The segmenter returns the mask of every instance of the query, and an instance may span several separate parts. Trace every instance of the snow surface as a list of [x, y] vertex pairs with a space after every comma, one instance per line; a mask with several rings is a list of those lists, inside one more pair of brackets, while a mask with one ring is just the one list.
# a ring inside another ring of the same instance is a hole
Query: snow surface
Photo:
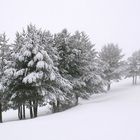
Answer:
[[47, 107], [40, 108], [40, 114], [41, 116], [35, 119], [29, 119], [21, 121], [13, 121], [17, 119], [17, 111], [13, 111], [11, 110], [4, 113], [4, 123], [0, 125], [0, 139], [3, 140], [140, 140], [140, 84], [133, 86], [131, 82], [131, 79], [127, 79], [113, 85], [110, 92], [98, 95], [93, 95], [91, 99], [87, 101], [81, 100], [79, 106], [70, 109], [66, 111], [50, 115], [45, 115], [48, 114]]

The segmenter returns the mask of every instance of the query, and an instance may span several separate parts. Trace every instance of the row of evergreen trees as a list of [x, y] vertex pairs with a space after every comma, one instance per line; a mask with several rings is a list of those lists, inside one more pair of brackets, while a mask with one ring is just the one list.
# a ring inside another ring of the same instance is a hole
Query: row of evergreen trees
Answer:
[[[52, 113], [62, 111], [78, 104], [78, 98], [88, 99], [92, 94], [104, 92], [107, 85], [107, 90], [109, 90], [112, 81], [115, 80], [119, 81], [124, 74], [124, 64], [122, 52], [117, 45], [111, 44], [106, 45], [102, 48], [101, 52], [96, 52], [94, 45], [90, 41], [88, 36], [83, 32], [76, 31], [74, 34], [69, 33], [65, 28], [62, 32], [56, 34], [52, 34], [48, 31], [41, 30], [32, 25], [28, 25], [26, 30], [16, 34], [15, 42], [13, 44], [9, 44], [5, 34], [0, 35], [0, 122], [2, 122], [2, 112], [12, 108], [18, 110], [18, 115], [19, 119], [26, 119], [26, 108], [30, 109], [30, 117], [32, 118], [37, 117], [38, 113], [38, 107], [43, 106], [49, 103], [52, 107]], [[130, 71], [127, 75], [132, 76]], [[128, 70], [128, 64], [127, 67]]]

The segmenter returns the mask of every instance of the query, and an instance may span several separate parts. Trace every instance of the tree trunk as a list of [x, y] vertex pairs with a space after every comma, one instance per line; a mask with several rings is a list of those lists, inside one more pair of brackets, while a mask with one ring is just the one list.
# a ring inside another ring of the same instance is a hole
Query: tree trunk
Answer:
[[22, 108], [23, 106], [23, 119], [27, 118], [26, 117], [25, 110], [25, 104], [23, 104]]
[[134, 76], [132, 77], [133, 79], [133, 86], [134, 84]]
[[23, 106], [19, 105], [18, 110], [18, 117], [21, 121], [22, 117], [22, 107]]
[[56, 106], [54, 101], [52, 104], [53, 109], [52, 110], [53, 113], [56, 113]]
[[60, 103], [58, 99], [57, 102], [57, 111], [55, 112], [59, 112], [60, 110]]
[[79, 100], [79, 96], [76, 94], [75, 93], [76, 101], [75, 105], [78, 105]]
[[22, 107], [22, 104], [20, 107], [21, 119], [23, 119]]
[[0, 102], [0, 123], [2, 123], [2, 104]]
[[29, 106], [30, 114], [30, 118], [33, 118], [33, 114], [32, 105], [32, 101], [30, 99], [29, 102], [30, 108]]
[[107, 88], [108, 92], [110, 89], [111, 85], [112, 84], [108, 83]]
[[21, 119], [20, 114], [20, 107], [18, 107], [18, 118]]
[[34, 117], [37, 117], [38, 113], [38, 101], [35, 101], [34, 99], [33, 104]]
[[137, 83], [137, 74], [135, 77], [135, 86]]

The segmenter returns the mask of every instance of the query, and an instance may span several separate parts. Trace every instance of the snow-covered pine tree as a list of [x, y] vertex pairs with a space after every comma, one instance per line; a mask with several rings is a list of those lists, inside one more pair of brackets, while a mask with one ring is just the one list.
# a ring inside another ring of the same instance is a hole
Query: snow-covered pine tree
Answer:
[[[69, 48], [70, 45], [69, 44], [70, 36], [71, 38], [69, 31], [68, 33], [67, 29], [63, 29], [62, 32], [58, 33], [54, 35], [54, 47], [57, 49], [58, 53], [58, 67], [59, 71], [63, 78], [68, 79], [66, 80], [70, 81], [71, 84], [73, 83], [69, 80], [71, 79], [71, 75], [68, 74], [69, 70], [68, 72], [69, 67], [68, 69], [69, 66], [67, 58], [68, 59], [70, 49]], [[71, 92], [72, 94], [73, 95], [69, 98], [67, 99], [72, 100], [69, 103], [69, 107], [74, 106], [76, 102], [75, 97], [75, 95], [73, 91]]]
[[109, 44], [104, 46], [99, 53], [99, 63], [103, 70], [104, 74], [104, 80], [108, 81], [107, 82], [107, 90], [110, 90], [110, 86], [112, 81], [117, 81], [121, 79], [123, 72], [123, 67], [122, 67], [124, 62], [122, 61], [123, 55], [122, 56], [122, 51], [123, 50], [119, 49], [118, 45], [115, 45], [112, 43]]
[[45, 94], [45, 99], [47, 99], [53, 107], [53, 112], [56, 112], [64, 110], [68, 108], [69, 108], [71, 100], [70, 100], [72, 96], [73, 95], [71, 91], [72, 89], [71, 83], [66, 79], [61, 76], [59, 72], [58, 65], [58, 61], [59, 57], [56, 46], [55, 48], [54, 45], [54, 39], [50, 32], [48, 31], [43, 31], [41, 35], [40, 33], [40, 40], [41, 46], [43, 46], [45, 51], [47, 52], [49, 56], [52, 61], [52, 69], [50, 75], [50, 79], [46, 80], [44, 80], [44, 83], [42, 87], [43, 91]]
[[94, 46], [90, 41], [88, 36], [83, 32], [76, 31], [74, 35], [72, 35], [70, 41], [70, 45], [72, 52], [69, 56], [70, 56], [69, 59], [69, 74], [73, 77], [72, 82], [74, 86], [74, 91], [78, 100], [78, 96], [79, 97], [86, 99], [91, 95], [95, 93], [103, 92], [104, 90], [104, 81], [102, 78], [102, 72], [99, 66], [98, 65], [97, 57], [97, 53], [95, 50]]
[[96, 53], [91, 42], [90, 42], [88, 37], [85, 33], [77, 31], [74, 35], [70, 35], [66, 29], [65, 28], [62, 32], [55, 35], [55, 47], [59, 48], [58, 49], [59, 55], [60, 56], [59, 63], [59, 69], [62, 76], [69, 80], [72, 83], [73, 87], [73, 92], [75, 96], [76, 102], [75, 100], [75, 104], [78, 104], [78, 99], [79, 97], [87, 99], [91, 94], [103, 91], [103, 83], [100, 75], [98, 69], [99, 71], [98, 66], [96, 58]]
[[126, 77], [132, 77], [132, 82], [133, 84], [137, 84], [137, 77], [140, 76], [140, 50], [135, 52], [134, 52], [131, 57], [128, 58], [127, 63], [127, 67], [126, 71], [127, 71]]
[[[25, 49], [25, 44], [27, 40], [27, 38], [26, 40], [27, 35], [24, 29], [22, 33], [18, 33], [17, 31], [15, 42], [12, 47], [12, 55], [11, 53], [12, 60], [12, 64], [8, 66], [10, 67], [4, 72], [7, 73], [9, 75], [8, 79], [9, 83], [8, 86], [9, 90], [11, 93], [11, 108], [16, 109], [18, 109], [18, 115], [19, 119], [24, 119], [26, 118], [25, 107], [27, 103], [28, 101], [29, 103], [28, 96], [31, 94], [28, 92], [34, 88], [32, 88], [29, 90], [26, 88], [29, 87], [29, 88], [31, 87], [27, 85], [27, 86], [22, 82], [24, 77], [26, 76], [25, 73], [25, 69], [26, 71], [27, 64], [26, 60], [24, 62], [24, 53], [23, 49]], [[25, 60], [26, 59], [29, 57], [27, 57], [25, 55]]]
[[7, 44], [8, 42], [8, 40], [5, 34], [6, 33], [0, 35], [0, 124], [2, 121], [2, 111], [8, 110], [7, 109], [8, 106], [7, 105], [8, 100], [7, 99], [7, 94], [6, 90], [8, 88], [5, 86], [5, 82], [6, 76], [4, 71], [5, 71], [7, 63], [8, 63], [8, 59], [9, 45]]
[[[36, 29], [36, 27], [32, 25], [28, 25], [30, 26], [27, 26], [27, 31], [24, 30], [22, 33], [18, 33], [17, 35], [14, 49], [13, 60], [15, 63], [13, 77], [10, 86], [11, 91], [14, 93], [12, 97], [12, 101], [17, 105], [20, 119], [25, 118], [25, 104], [30, 110], [30, 114], [31, 118], [33, 117], [37, 117], [37, 110], [39, 103], [41, 106], [44, 102], [44, 99], [48, 99], [49, 101], [53, 101], [54, 105], [54, 106], [58, 103], [54, 102], [58, 100], [61, 102], [65, 101], [65, 94], [69, 92], [70, 94], [69, 90], [72, 88], [68, 80], [62, 78], [51, 57], [55, 55], [51, 54], [52, 53], [54, 52], [53, 49], [47, 40], [50, 35], [45, 32], [43, 32], [40, 30]], [[49, 52], [51, 56], [50, 58]]]

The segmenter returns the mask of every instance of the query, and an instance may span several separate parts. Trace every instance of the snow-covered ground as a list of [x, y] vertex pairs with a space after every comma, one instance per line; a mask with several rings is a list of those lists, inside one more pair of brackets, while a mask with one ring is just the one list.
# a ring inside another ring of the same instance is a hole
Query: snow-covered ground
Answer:
[[4, 123], [0, 125], [0, 140], [140, 140], [140, 84], [133, 86], [131, 82], [131, 79], [127, 79], [122, 81], [118, 83], [114, 83], [110, 92], [98, 95], [94, 95], [90, 100], [86, 101], [80, 101], [79, 106], [73, 108], [63, 112], [50, 115], [44, 115], [48, 113], [47, 108], [40, 112], [41, 116], [35, 119], [29, 119], [21, 121], [12, 121], [17, 119], [17, 112], [12, 110], [4, 113]]

